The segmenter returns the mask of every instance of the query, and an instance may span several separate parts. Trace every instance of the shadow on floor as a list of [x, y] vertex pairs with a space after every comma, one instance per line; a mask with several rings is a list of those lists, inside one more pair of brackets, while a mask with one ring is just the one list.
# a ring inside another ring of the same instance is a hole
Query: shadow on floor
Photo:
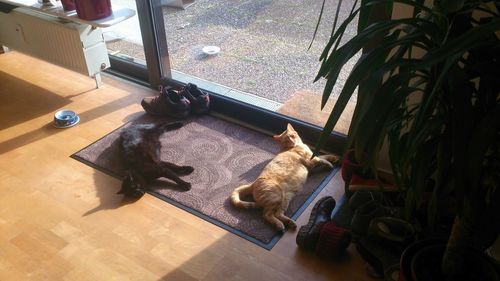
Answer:
[[[63, 97], [47, 90], [8, 74], [7, 72], [0, 71], [0, 79], [2, 87], [0, 89], [0, 103], [1, 113], [4, 117], [0, 118], [0, 130], [2, 130], [28, 121], [44, 115], [64, 106], [72, 102], [69, 97]], [[26, 108], [21, 113], [19, 108]], [[10, 92], [15, 88], [18, 92]]]
[[89, 210], [82, 215], [84, 217], [103, 210], [107, 210], [116, 209], [123, 206], [136, 202], [137, 200], [130, 199], [116, 193], [120, 189], [121, 181], [103, 173], [99, 171], [94, 171], [94, 184], [96, 188], [96, 196], [99, 198], [100, 204], [92, 209]]
[[[195, 241], [200, 241], [196, 236], [205, 241], [208, 239], [200, 237], [207, 234], [201, 233], [189, 235], [194, 237], [192, 242], [186, 241], [176, 244], [171, 252], [157, 252], [167, 265], [175, 268], [157, 280], [200, 280], [207, 281], [230, 280], [273, 280], [277, 281], [304, 280], [371, 280], [363, 269], [361, 258], [347, 253], [342, 260], [334, 261], [321, 260], [312, 253], [300, 250], [295, 244], [291, 245], [289, 240], [294, 240], [296, 233], [286, 233], [288, 241], [284, 241], [282, 248], [289, 247], [284, 253], [282, 249], [270, 251], [265, 250], [231, 234], [224, 235], [189, 258], [176, 264], [179, 259], [176, 253], [183, 253], [183, 257], [191, 252], [193, 248], [198, 249]], [[352, 244], [349, 252], [355, 251]]]
[[[15, 86], [16, 89], [21, 89], [21, 92], [13, 93], [8, 93], [5, 89], [13, 88], [7, 86], [0, 88], [0, 121], [0, 130], [12, 127], [54, 112], [63, 107], [72, 103], [71, 98], [85, 94], [93, 94], [93, 90], [86, 91], [65, 97], [58, 95], [44, 89], [0, 71], [0, 81], [2, 81], [2, 86], [10, 84]], [[54, 128], [52, 125], [52, 119], [47, 118], [47, 123], [36, 129], [29, 131], [0, 143], [0, 154], [8, 152], [17, 148], [59, 133], [61, 129]], [[134, 94], [130, 94], [93, 108], [83, 112], [79, 112], [80, 120], [80, 125], [109, 114], [129, 105], [137, 103], [135, 99], [130, 97]], [[23, 112], [19, 112], [18, 108], [24, 108]], [[95, 93], [100, 94], [97, 90]]]

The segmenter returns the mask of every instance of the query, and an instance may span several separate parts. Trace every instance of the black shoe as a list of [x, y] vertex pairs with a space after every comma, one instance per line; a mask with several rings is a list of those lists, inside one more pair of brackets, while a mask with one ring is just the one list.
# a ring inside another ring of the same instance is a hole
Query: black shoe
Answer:
[[160, 86], [160, 92], [159, 96], [153, 97], [147, 97], [142, 100], [141, 104], [145, 111], [151, 115], [160, 116], [170, 116], [179, 119], [185, 118], [189, 115], [190, 107], [190, 103], [188, 99], [173, 90], [172, 88], [168, 87]]
[[191, 112], [198, 115], [207, 113], [209, 109], [210, 101], [209, 95], [205, 92], [199, 89], [196, 84], [189, 83], [183, 88], [178, 92], [182, 95], [188, 99], [190, 103], [191, 108]]
[[330, 196], [325, 197], [317, 201], [311, 212], [310, 218], [308, 223], [300, 228], [296, 237], [296, 242], [299, 247], [305, 250], [313, 251], [315, 247], [320, 235], [321, 227], [324, 223], [331, 220], [331, 214], [336, 204], [335, 200]]

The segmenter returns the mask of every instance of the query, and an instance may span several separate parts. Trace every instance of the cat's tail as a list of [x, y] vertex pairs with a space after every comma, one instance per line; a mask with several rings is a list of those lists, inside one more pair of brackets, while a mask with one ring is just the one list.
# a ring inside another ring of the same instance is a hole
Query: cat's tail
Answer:
[[246, 208], [248, 209], [257, 207], [255, 202], [253, 202], [241, 201], [240, 196], [248, 195], [252, 193], [252, 185], [250, 184], [246, 184], [248, 185], [243, 185], [235, 189], [232, 193], [231, 198], [230, 198], [233, 205], [240, 208]]

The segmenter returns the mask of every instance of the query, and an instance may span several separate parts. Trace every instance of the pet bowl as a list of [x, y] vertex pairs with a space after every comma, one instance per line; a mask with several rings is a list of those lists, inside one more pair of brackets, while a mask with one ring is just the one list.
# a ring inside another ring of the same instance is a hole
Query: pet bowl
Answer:
[[79, 116], [74, 112], [74, 111], [65, 109], [59, 111], [55, 113], [54, 118], [53, 125], [57, 128], [66, 128], [71, 127], [77, 124], [80, 120]]
[[220, 51], [220, 47], [214, 46], [206, 46], [202, 48], [202, 52], [207, 55], [214, 55], [219, 53]]

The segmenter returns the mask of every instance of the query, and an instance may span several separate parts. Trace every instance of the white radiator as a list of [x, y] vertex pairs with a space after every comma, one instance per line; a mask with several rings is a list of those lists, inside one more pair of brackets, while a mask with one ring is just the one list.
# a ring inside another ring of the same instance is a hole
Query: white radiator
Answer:
[[93, 77], [110, 66], [109, 58], [101, 29], [93, 27], [89, 25], [71, 22], [24, 8], [17, 8], [8, 13], [0, 12], [0, 44], [16, 50]]

